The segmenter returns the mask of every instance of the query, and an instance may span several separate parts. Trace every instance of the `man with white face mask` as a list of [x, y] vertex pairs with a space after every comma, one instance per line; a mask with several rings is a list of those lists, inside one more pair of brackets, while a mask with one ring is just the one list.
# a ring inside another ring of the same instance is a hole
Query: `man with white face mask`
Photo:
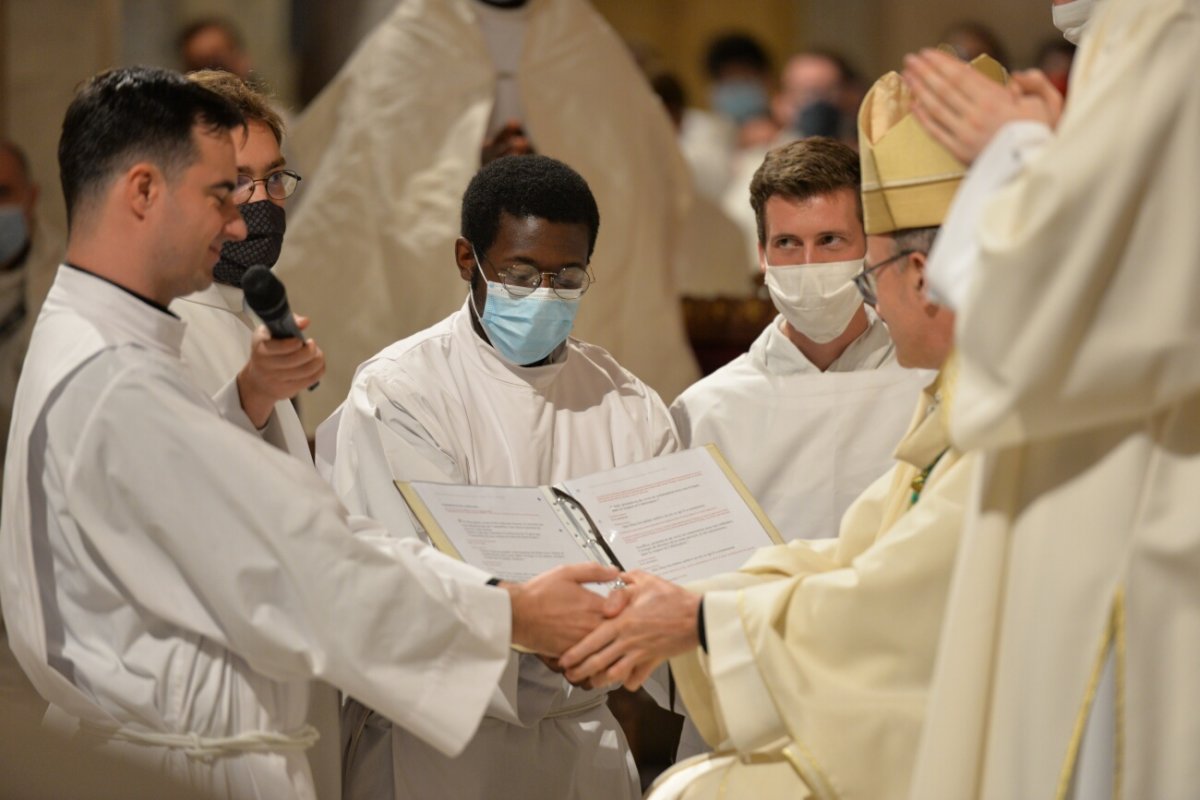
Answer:
[[[920, 393], [909, 429], [895, 448], [895, 464], [859, 496], [844, 515], [837, 540], [830, 542], [797, 541], [760, 550], [736, 572], [681, 587], [639, 571], [627, 575], [629, 606], [565, 653], [560, 661], [572, 679], [619, 680], [632, 689], [668, 656], [683, 701], [715, 755], [682, 762], [665, 775], [648, 796], [654, 800], [714, 800], [724, 798], [846, 797], [904, 800], [908, 789], [975, 460], [950, 445], [946, 412], [955, 403], [954, 313], [930, 300], [925, 290], [926, 253], [966, 170], [914, 122], [909, 112], [910, 96], [899, 74], [892, 72], [879, 79], [866, 96], [859, 117], [867, 262], [854, 282], [887, 322], [900, 364], [938, 370], [937, 378]], [[985, 56], [972, 64], [999, 81], [1004, 70]]]
[[892, 451], [908, 424], [914, 400], [932, 374], [899, 368], [887, 329], [873, 309], [865, 306], [851, 278], [862, 269], [866, 244], [859, 196], [860, 174], [858, 155], [847, 146], [829, 138], [813, 137], [772, 150], [754, 176], [750, 192], [758, 226], [760, 266], [779, 316], [742, 356], [686, 390], [671, 407], [684, 446], [716, 443], [787, 540], [835, 537], [843, 512], [862, 490], [892, 465]]
[[[317, 431], [317, 461], [348, 509], [380, 519], [393, 531], [413, 530], [406, 505], [394, 486], [394, 480], [427, 480], [462, 484], [529, 485], [546, 484], [663, 455], [679, 447], [673, 424], [659, 396], [623, 368], [603, 349], [569, 337], [575, 316], [593, 281], [589, 266], [599, 227], [599, 211], [586, 181], [566, 164], [541, 155], [506, 156], [487, 164], [471, 181], [462, 200], [461, 235], [454, 247], [455, 267], [471, 289], [460, 310], [431, 328], [391, 345], [359, 368], [347, 400]], [[347, 797], [450, 798], [465, 800], [536, 797], [593, 800], [641, 797], [637, 774], [622, 731], [605, 705], [606, 693], [575, 688], [535, 657], [514, 655], [477, 733], [460, 756], [449, 758], [396, 727], [389, 747], [378, 717], [364, 718], [354, 706], [343, 719], [354, 755], [347, 755]]]
[[[1200, 697], [1193, 675], [1200, 653], [1199, 517], [1200, 451], [1200, 241], [1191, 201], [1200, 172], [1200, 3], [1195, 0], [1106, 0], [1055, 5], [1055, 20], [1068, 36], [1082, 35], [1065, 109], [1021, 107], [1030, 95], [1007, 99], [986, 94], [956, 66], [925, 52], [908, 58], [905, 74], [925, 111], [920, 122], [973, 166], [946, 228], [947, 235], [931, 256], [931, 281], [957, 308], [961, 382], [949, 427], [956, 445], [982, 450], [981, 477], [968, 516], [912, 797], [1134, 797], [1196, 797], [1200, 766], [1195, 756]], [[1020, 137], [1041, 139], [1029, 157], [1013, 164]]]

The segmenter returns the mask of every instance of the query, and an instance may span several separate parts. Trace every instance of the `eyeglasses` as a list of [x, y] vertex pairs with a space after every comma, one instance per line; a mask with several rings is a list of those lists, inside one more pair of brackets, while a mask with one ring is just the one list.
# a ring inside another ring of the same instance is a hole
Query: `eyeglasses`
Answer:
[[293, 194], [302, 178], [296, 173], [290, 170], [280, 170], [270, 174], [264, 178], [255, 179], [245, 174], [238, 175], [232, 195], [233, 202], [238, 205], [246, 204], [254, 194], [255, 184], [262, 183], [268, 197], [277, 200], [284, 200]]
[[544, 272], [529, 264], [518, 263], [499, 269], [485, 257], [481, 257], [475, 252], [477, 262], [487, 262], [500, 279], [505, 290], [510, 296], [518, 298], [526, 297], [542, 286], [545, 277], [549, 276], [551, 290], [562, 299], [576, 299], [588, 290], [593, 280], [586, 268], [570, 266], [551, 272]]
[[854, 282], [865, 302], [873, 306], [877, 305], [876, 278], [875, 272], [891, 263], [920, 251], [909, 249], [905, 249], [888, 258], [873, 265], [864, 267], [862, 271], [853, 277]]

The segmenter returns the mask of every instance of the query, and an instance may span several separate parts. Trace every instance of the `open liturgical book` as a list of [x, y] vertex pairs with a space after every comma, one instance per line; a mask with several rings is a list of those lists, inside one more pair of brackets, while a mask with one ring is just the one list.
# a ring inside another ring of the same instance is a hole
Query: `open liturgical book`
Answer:
[[506, 487], [397, 481], [397, 486], [429, 540], [439, 549], [506, 580], [522, 581], [561, 564], [595, 561], [627, 570], [639, 569], [681, 584], [737, 569], [760, 547], [782, 543], [779, 533], [717, 449], [712, 444], [544, 487]]

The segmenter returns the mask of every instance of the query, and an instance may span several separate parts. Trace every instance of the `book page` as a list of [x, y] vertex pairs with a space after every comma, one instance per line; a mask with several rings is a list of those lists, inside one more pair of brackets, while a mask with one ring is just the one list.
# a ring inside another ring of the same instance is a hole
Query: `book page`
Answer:
[[559, 484], [587, 510], [595, 526], [626, 569], [641, 569], [672, 581], [683, 583], [738, 569], [757, 548], [775, 544], [756, 515], [707, 448], [697, 448]]
[[476, 486], [413, 482], [411, 486], [440, 526], [442, 532], [463, 560], [508, 581], [524, 581], [557, 565], [592, 561], [558, 516], [541, 488]]

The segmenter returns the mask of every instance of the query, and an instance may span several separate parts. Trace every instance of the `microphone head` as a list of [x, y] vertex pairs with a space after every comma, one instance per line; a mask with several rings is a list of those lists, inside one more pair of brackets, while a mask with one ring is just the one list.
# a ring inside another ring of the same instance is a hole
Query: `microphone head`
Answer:
[[288, 313], [288, 306], [285, 287], [267, 266], [255, 265], [247, 270], [243, 277], [242, 286], [247, 304], [264, 322], [272, 321]]

